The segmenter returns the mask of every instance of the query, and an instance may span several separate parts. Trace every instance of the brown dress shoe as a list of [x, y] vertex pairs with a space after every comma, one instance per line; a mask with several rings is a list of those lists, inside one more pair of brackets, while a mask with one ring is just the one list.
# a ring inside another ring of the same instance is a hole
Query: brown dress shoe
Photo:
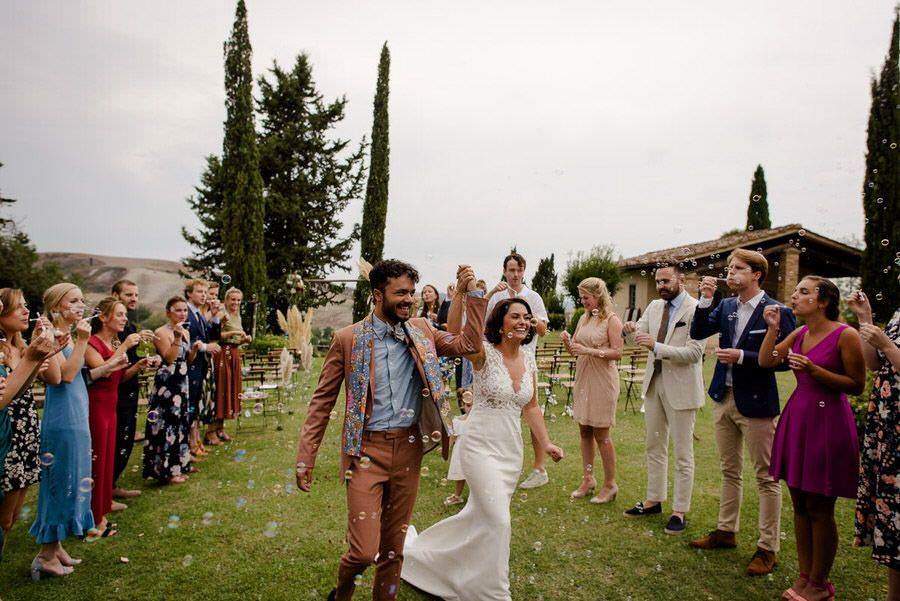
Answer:
[[747, 568], [746, 573], [751, 576], [765, 575], [771, 573], [777, 564], [776, 553], [762, 548], [758, 546], [757, 550]]
[[707, 535], [699, 539], [689, 542], [689, 545], [694, 548], [707, 550], [725, 548], [736, 548], [735, 533], [716, 529]]

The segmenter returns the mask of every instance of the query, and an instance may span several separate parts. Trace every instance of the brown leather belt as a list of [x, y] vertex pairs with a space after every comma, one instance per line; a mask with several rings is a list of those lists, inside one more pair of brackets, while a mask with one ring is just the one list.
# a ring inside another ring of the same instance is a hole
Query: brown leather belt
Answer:
[[411, 435], [418, 437], [420, 432], [418, 425], [416, 424], [406, 428], [393, 429], [376, 431], [370, 431], [368, 430], [363, 432], [363, 440], [390, 440], [398, 438], [405, 438]]

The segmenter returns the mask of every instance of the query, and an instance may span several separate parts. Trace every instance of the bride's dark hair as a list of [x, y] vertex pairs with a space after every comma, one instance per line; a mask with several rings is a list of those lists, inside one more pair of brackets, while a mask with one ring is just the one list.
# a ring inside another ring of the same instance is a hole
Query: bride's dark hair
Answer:
[[[485, 324], [485, 338], [491, 343], [496, 345], [501, 343], [502, 339], [501, 331], [505, 317], [508, 312], [511, 305], [517, 303], [523, 305], [526, 309], [528, 315], [532, 314], [530, 306], [526, 301], [520, 298], [514, 298], [510, 299], [503, 299], [497, 303], [488, 317]], [[530, 326], [529, 331], [522, 343], [524, 345], [529, 344], [534, 338], [536, 332], [534, 326]]]

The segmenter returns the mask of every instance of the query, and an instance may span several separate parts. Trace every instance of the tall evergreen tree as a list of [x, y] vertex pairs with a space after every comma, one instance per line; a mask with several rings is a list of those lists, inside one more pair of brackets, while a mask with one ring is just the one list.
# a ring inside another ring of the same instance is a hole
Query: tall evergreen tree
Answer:
[[343, 287], [331, 286], [309, 286], [300, 297], [293, 296], [286, 282], [288, 274], [298, 273], [304, 278], [323, 278], [336, 269], [344, 269], [354, 242], [359, 236], [358, 224], [347, 236], [340, 236], [343, 225], [340, 218], [349, 201], [361, 197], [365, 175], [364, 160], [366, 144], [364, 140], [356, 149], [350, 149], [348, 140], [337, 138], [332, 131], [345, 117], [346, 97], [326, 104], [316, 88], [308, 55], [299, 54], [292, 69], [286, 71], [275, 62], [267, 77], [258, 77], [260, 100], [258, 106], [261, 121], [260, 148], [260, 169], [266, 193], [265, 242], [270, 320], [277, 309], [285, 310], [290, 303], [297, 302], [304, 308], [321, 306], [332, 300]]
[[225, 68], [226, 115], [222, 157], [222, 184], [223, 188], [222, 223], [222, 249], [225, 268], [231, 276], [233, 284], [242, 289], [248, 297], [257, 296], [261, 304], [265, 306], [266, 265], [263, 244], [265, 210], [262, 179], [259, 170], [259, 157], [254, 120], [251, 62], [252, 49], [249, 38], [245, 0], [238, 0], [232, 34], [224, 44]]
[[895, 13], [889, 50], [879, 78], [873, 78], [871, 87], [872, 99], [867, 136], [866, 171], [863, 186], [863, 203], [866, 220], [864, 235], [865, 247], [862, 264], [862, 286], [869, 294], [877, 320], [882, 322], [888, 320], [900, 294], [900, 285], [897, 280], [896, 252], [900, 245], [900, 221], [896, 217], [900, 209], [900, 121], [900, 14], [899, 7]]
[[555, 255], [551, 253], [550, 257], [541, 258], [532, 280], [532, 289], [541, 295], [546, 305], [548, 293], [553, 293], [556, 289], [558, 278], [555, 268]]
[[[369, 173], [363, 212], [361, 239], [361, 257], [372, 264], [383, 258], [388, 198], [389, 168], [389, 151], [388, 110], [390, 54], [386, 41], [381, 51], [374, 104]], [[370, 288], [367, 282], [358, 282], [354, 297], [354, 321], [361, 319], [367, 314]]]
[[182, 236], [194, 249], [192, 255], [184, 260], [185, 266], [192, 271], [211, 275], [224, 269], [225, 261], [222, 246], [222, 218], [223, 196], [222, 166], [218, 156], [210, 155], [206, 157], [206, 167], [201, 177], [201, 184], [195, 188], [196, 194], [187, 198], [188, 204], [200, 221], [200, 229], [194, 233], [182, 227]]
[[767, 192], [764, 171], [761, 165], [758, 165], [755, 172], [751, 186], [749, 202], [747, 213], [747, 221], [746, 230], [750, 231], [755, 230], [771, 228], [771, 224], [767, 199]]

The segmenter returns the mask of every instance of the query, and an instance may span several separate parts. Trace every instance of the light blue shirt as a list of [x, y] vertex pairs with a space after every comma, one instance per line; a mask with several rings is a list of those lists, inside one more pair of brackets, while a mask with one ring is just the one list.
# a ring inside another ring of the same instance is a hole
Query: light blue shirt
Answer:
[[423, 384], [414, 360], [406, 343], [397, 340], [390, 325], [373, 315], [373, 322], [375, 335], [373, 353], [375, 381], [374, 386], [374, 399], [372, 412], [365, 429], [371, 431], [378, 431], [409, 427], [417, 423], [421, 409]]
[[[669, 326], [683, 303], [688, 294], [685, 289], [680, 294], [673, 299], [666, 302], [671, 306], [669, 307], [668, 322], [664, 325], [667, 332], [669, 327]], [[656, 353], [660, 343], [656, 342], [654, 346], [654, 353]], [[659, 327], [663, 328], [662, 322]]]

